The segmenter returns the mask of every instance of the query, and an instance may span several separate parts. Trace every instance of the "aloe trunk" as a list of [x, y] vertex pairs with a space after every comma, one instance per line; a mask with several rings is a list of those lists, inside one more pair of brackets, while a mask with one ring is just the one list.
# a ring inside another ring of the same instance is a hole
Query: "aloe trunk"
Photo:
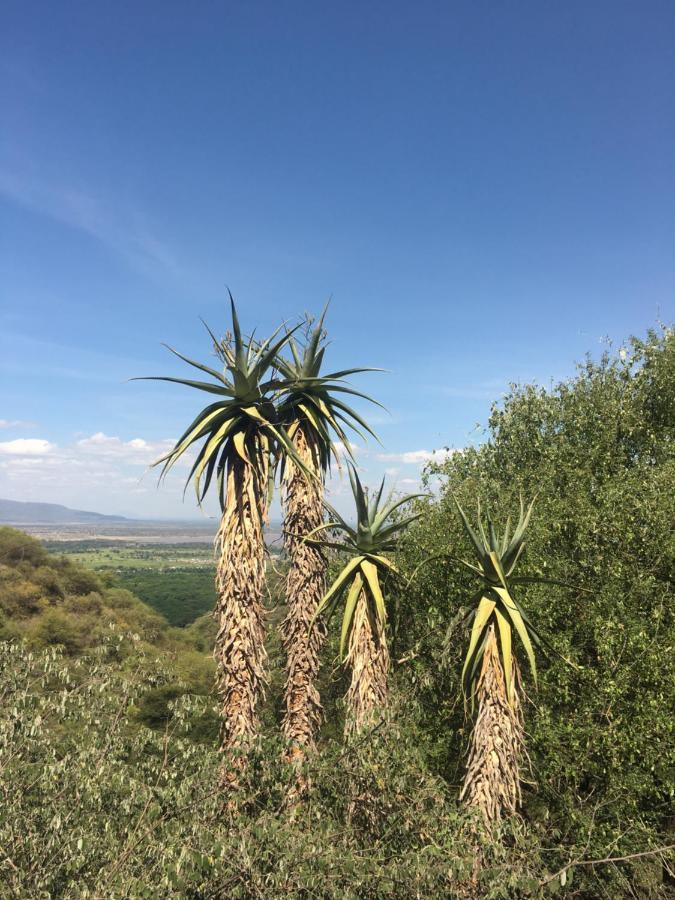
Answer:
[[[265, 672], [266, 652], [264, 644], [265, 631], [263, 599], [265, 586], [265, 548], [263, 536], [263, 525], [266, 514], [267, 458], [260, 452], [257, 459], [247, 462], [235, 454], [228, 465], [224, 511], [216, 540], [217, 564], [216, 585], [218, 594], [216, 612], [218, 627], [214, 653], [217, 665], [217, 688], [222, 708], [221, 751], [244, 750], [258, 731], [258, 706], [264, 695], [266, 681]], [[234, 781], [229, 761], [225, 766], [224, 781], [230, 783]], [[234, 770], [243, 763], [234, 763]]]
[[390, 658], [383, 624], [377, 615], [374, 615], [365, 590], [361, 589], [357, 600], [349, 639], [347, 661], [351, 675], [351, 681], [346, 697], [345, 737], [349, 737], [357, 734], [374, 723], [378, 713], [386, 707], [388, 697], [387, 678], [390, 665]]
[[512, 698], [510, 703], [498, 647], [494, 621], [488, 629], [480, 674], [476, 688], [478, 711], [472, 734], [466, 775], [460, 797], [468, 806], [478, 809], [488, 830], [492, 830], [504, 816], [513, 814], [520, 803], [520, 761], [523, 748], [523, 725], [518, 693], [519, 683], [517, 666], [511, 661]]
[[320, 665], [320, 652], [327, 631], [323, 622], [312, 623], [325, 590], [325, 576], [326, 564], [321, 551], [317, 546], [304, 541], [304, 537], [323, 523], [323, 494], [319, 453], [312, 431], [299, 422], [295, 430], [289, 429], [297, 454], [310, 472], [316, 473], [317, 477], [310, 480], [291, 460], [287, 464], [284, 481], [285, 516], [284, 521], [285, 546], [291, 561], [286, 583], [287, 613], [281, 627], [283, 643], [286, 654], [286, 675], [282, 732], [289, 745], [289, 758], [298, 763], [316, 747], [316, 734], [322, 719], [323, 711], [316, 683]]

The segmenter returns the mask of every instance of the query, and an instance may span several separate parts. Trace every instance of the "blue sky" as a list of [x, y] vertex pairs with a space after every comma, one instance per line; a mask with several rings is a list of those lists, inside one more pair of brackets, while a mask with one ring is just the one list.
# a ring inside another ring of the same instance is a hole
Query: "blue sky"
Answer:
[[358, 454], [367, 482], [388, 471], [399, 488], [412, 489], [431, 450], [482, 439], [476, 428], [510, 381], [560, 379], [587, 351], [598, 353], [605, 334], [618, 341], [673, 315], [675, 190], [673, 177], [675, 66], [671, 45], [675, 13], [671, 2], [425, 2], [317, 3], [33, 2], [5, 0], [0, 31], [0, 325], [0, 496], [51, 501], [133, 515], [194, 516], [193, 502], [181, 503], [180, 474], [158, 493], [146, 465], [193, 417], [199, 398], [186, 389], [125, 381], [134, 375], [182, 372], [160, 342], [202, 359], [210, 352], [198, 316], [220, 331], [227, 326], [226, 284], [238, 299], [243, 325], [266, 331], [333, 298], [328, 322], [334, 366], [382, 365], [390, 374], [366, 376], [359, 385], [386, 404], [392, 416], [372, 416], [386, 449], [371, 446]]

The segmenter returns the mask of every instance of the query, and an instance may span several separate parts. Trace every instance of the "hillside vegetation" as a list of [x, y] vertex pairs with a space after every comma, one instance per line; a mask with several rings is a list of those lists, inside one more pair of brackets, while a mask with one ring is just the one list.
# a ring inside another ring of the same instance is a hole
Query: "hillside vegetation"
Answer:
[[213, 679], [213, 665], [211, 655], [213, 625], [209, 616], [203, 616], [187, 628], [171, 627], [165, 618], [118, 584], [110, 576], [98, 574], [66, 557], [49, 555], [38, 541], [22, 532], [8, 527], [0, 527], [0, 640], [22, 642], [30, 652], [54, 647], [69, 660], [86, 659], [104, 645], [114, 641], [118, 659], [128, 666], [139, 655], [149, 659], [156, 658], [167, 671], [165, 688], [145, 691], [140, 712], [142, 717], [146, 711], [151, 720], [166, 713], [164, 695], [172, 699], [186, 692], [209, 694]]
[[[303, 803], [289, 804], [287, 791], [295, 776], [283, 761], [279, 727], [283, 661], [277, 636], [270, 639], [271, 678], [263, 714], [263, 735], [243, 776], [236, 814], [217, 789], [220, 754], [215, 751], [210, 618], [177, 630], [114, 582], [46, 553], [37, 542], [9, 528], [0, 531], [0, 897], [220, 898], [545, 897], [607, 898], [673, 896], [673, 798], [675, 793], [673, 580], [675, 497], [675, 339], [665, 330], [580, 367], [576, 377], [548, 390], [529, 385], [517, 387], [493, 409], [483, 443], [461, 452], [428, 474], [432, 497], [416, 502], [422, 517], [411, 528], [395, 560], [404, 575], [391, 607], [393, 676], [390, 707], [373, 729], [346, 746], [341, 739], [344, 678], [334, 666], [338, 639], [333, 628], [322, 658], [321, 697], [326, 713], [318, 753], [306, 762], [308, 793]], [[470, 554], [452, 496], [472, 510], [479, 495], [500, 521], [517, 511], [520, 494], [537, 497], [522, 571], [544, 574], [568, 586], [524, 586], [518, 596], [542, 634], [538, 688], [524, 672], [528, 753], [521, 814], [503, 824], [499, 839], [485, 845], [477, 868], [475, 822], [458, 800], [469, 730], [459, 682], [468, 635], [465, 613], [474, 587], [455, 559]], [[284, 613], [272, 584], [268, 614], [276, 625]]]
[[105, 579], [112, 576], [116, 585], [127, 589], [167, 620], [171, 625], [182, 626], [189, 624], [202, 615], [213, 610], [215, 601], [213, 548], [211, 544], [152, 544], [133, 541], [96, 539], [79, 541], [45, 541], [45, 547], [92, 570]]

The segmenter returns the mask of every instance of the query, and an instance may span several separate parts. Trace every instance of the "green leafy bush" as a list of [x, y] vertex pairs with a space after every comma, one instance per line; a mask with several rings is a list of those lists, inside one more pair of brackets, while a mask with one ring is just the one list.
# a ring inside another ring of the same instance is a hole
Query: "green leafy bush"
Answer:
[[[424, 771], [416, 737], [395, 714], [370, 740], [347, 751], [332, 743], [307, 771], [313, 784], [310, 802], [290, 813], [285, 804], [292, 773], [281, 761], [281, 743], [267, 737], [256, 750], [235, 811], [227, 808], [215, 787], [220, 759], [213, 743], [195, 742], [190, 732], [210, 706], [206, 699], [187, 695], [170, 702], [170, 717], [159, 731], [137, 728], [129, 716], [147, 689], [147, 661], [141, 653], [133, 670], [117, 665], [119, 636], [113, 633], [95, 655], [66, 662], [55, 649], [33, 654], [18, 644], [0, 643], [0, 752], [6, 761], [0, 772], [0, 880], [8, 896], [169, 898], [318, 896], [329, 898], [448, 896], [471, 878], [473, 866], [470, 831], [444, 780]], [[489, 896], [525, 896], [529, 885], [537, 883], [529, 847], [525, 843], [510, 858], [498, 849], [483, 876]]]
[[27, 563], [32, 567], [36, 568], [48, 561], [48, 555], [40, 543], [22, 531], [6, 526], [0, 526], [0, 565], [11, 565], [15, 566], [23, 562]]
[[[545, 641], [538, 692], [526, 681], [531, 701], [525, 709], [532, 774], [524, 793], [524, 818], [554, 861], [578, 854], [590, 856], [628, 855], [672, 842], [672, 806], [675, 788], [673, 575], [675, 502], [675, 334], [667, 330], [580, 366], [578, 376], [549, 390], [515, 385], [504, 401], [493, 408], [485, 442], [455, 455], [427, 475], [438, 491], [409, 540], [401, 564], [410, 572], [429, 555], [447, 552], [468, 558], [469, 550], [454, 508], [453, 494], [469, 509], [480, 496], [502, 520], [518, 511], [519, 494], [537, 496], [524, 567], [570, 584], [572, 588], [529, 586], [520, 595]], [[466, 645], [460, 610], [469, 585], [460, 565], [441, 560], [420, 569], [411, 592], [401, 597], [400, 654], [412, 658], [400, 678], [414, 684], [431, 765], [453, 783], [459, 782], [468, 732], [460, 696], [461, 651]], [[638, 870], [662, 886], [661, 862], [652, 858], [601, 870], [593, 896], [631, 896]]]
[[77, 622], [74, 617], [58, 609], [48, 609], [36, 622], [31, 635], [40, 646], [62, 646], [66, 652], [72, 655], [82, 648], [82, 642], [83, 632], [82, 625]]

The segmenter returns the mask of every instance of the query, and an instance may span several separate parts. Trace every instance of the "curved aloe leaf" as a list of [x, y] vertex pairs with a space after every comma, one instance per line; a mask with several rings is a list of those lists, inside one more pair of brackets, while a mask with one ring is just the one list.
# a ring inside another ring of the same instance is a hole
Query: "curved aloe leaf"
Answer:
[[344, 656], [344, 651], [356, 604], [362, 588], [363, 582], [361, 574], [357, 573], [353, 581], [348, 594], [344, 613], [341, 633], [339, 654], [341, 658]]
[[386, 609], [378, 576], [378, 569], [375, 563], [368, 559], [364, 559], [360, 567], [364, 574], [370, 590], [375, 602], [375, 606], [379, 620], [383, 626], [386, 622]]
[[342, 588], [353, 571], [359, 567], [364, 558], [362, 555], [349, 560], [349, 561], [337, 577], [322, 599], [313, 617], [312, 622], [322, 613], [332, 597]]
[[464, 682], [467, 671], [472, 662], [475, 651], [486, 627], [488, 621], [496, 605], [496, 601], [483, 594], [480, 601], [475, 615], [471, 633], [469, 648], [466, 655], [462, 673], [462, 679]]

